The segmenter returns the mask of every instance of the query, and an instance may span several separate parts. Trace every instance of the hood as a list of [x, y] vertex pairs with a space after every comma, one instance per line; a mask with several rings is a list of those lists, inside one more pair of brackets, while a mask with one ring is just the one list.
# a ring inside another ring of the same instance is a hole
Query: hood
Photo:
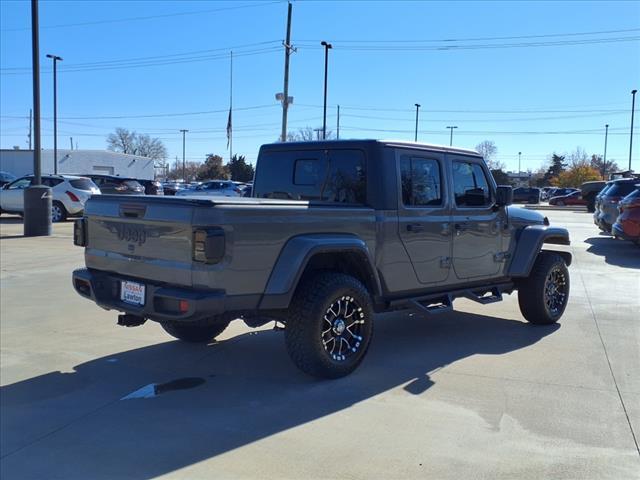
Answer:
[[539, 225], [548, 224], [548, 221], [545, 216], [535, 210], [531, 210], [523, 207], [511, 205], [507, 207], [508, 216], [510, 221], [515, 224], [528, 225]]

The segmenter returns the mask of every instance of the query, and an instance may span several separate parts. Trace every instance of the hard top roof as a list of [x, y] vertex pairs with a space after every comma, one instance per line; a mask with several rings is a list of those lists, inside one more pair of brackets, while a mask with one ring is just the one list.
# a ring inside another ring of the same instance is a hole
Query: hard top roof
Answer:
[[481, 155], [475, 150], [461, 148], [457, 147], [400, 140], [357, 139], [348, 139], [346, 140], [328, 140], [312, 141], [290, 142], [279, 142], [262, 145], [261, 149], [270, 150], [277, 150], [293, 148], [334, 148], [339, 147], [346, 148], [351, 147], [353, 148], [378, 145], [394, 147], [401, 147], [417, 149], [428, 151], [434, 151], [456, 153], [480, 157]]

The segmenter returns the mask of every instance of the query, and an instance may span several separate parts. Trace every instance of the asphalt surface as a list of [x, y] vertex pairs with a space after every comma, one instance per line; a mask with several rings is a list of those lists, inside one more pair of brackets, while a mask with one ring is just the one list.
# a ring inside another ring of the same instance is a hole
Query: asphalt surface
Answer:
[[[191, 346], [171, 339], [152, 321], [139, 328], [117, 327], [115, 312], [106, 312], [75, 294], [70, 283], [70, 271], [82, 264], [82, 249], [71, 245], [72, 223], [56, 225], [50, 238], [21, 238], [22, 224], [4, 215], [0, 221], [0, 418], [0, 478], [13, 479], [287, 478], [588, 479], [640, 480], [640, 247], [599, 234], [587, 212], [545, 210], [553, 224], [568, 226], [572, 236], [571, 299], [564, 317], [556, 326], [536, 327], [525, 323], [518, 311], [516, 294], [505, 297], [505, 302], [483, 306], [464, 300], [455, 301], [456, 312], [432, 318], [396, 313], [376, 317], [376, 333], [367, 357], [355, 374], [336, 381], [317, 381], [297, 371], [286, 355], [282, 333], [268, 328], [253, 331], [235, 321], [218, 341], [208, 346]], [[154, 398], [122, 399], [150, 384], [164, 384]]]

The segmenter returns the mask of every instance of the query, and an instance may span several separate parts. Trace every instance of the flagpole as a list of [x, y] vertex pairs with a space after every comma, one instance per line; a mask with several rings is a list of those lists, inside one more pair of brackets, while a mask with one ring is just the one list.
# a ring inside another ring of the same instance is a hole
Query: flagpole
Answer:
[[233, 135], [232, 116], [233, 94], [233, 52], [231, 49], [230, 54], [230, 108], [229, 117], [230, 133], [229, 131], [230, 161], [233, 156]]

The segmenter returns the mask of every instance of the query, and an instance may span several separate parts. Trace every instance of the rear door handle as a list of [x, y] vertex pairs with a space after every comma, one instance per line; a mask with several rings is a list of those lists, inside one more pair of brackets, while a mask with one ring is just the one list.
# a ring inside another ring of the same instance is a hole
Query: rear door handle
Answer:
[[406, 227], [407, 231], [410, 232], [415, 233], [424, 231], [424, 226], [421, 224], [408, 224]]
[[456, 231], [456, 235], [460, 235], [463, 232], [467, 230], [469, 225], [466, 223], [457, 223], [454, 225], [455, 233]]

